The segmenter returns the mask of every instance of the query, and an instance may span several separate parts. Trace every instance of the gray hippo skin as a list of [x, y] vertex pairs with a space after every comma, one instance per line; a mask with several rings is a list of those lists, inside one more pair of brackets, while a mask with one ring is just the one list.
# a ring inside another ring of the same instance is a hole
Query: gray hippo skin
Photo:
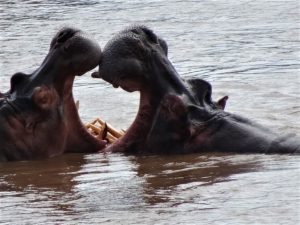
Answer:
[[105, 46], [99, 68], [99, 72], [95, 72], [91, 76], [104, 79], [115, 87], [120, 87], [129, 92], [140, 91], [140, 104], [138, 113], [135, 120], [123, 137], [107, 148], [107, 151], [114, 151], [138, 153], [185, 153], [213, 151], [243, 153], [300, 153], [300, 143], [296, 136], [280, 136], [262, 126], [240, 116], [223, 111], [226, 103], [227, 96], [214, 103], [211, 98], [212, 89], [209, 83], [200, 79], [193, 79], [185, 81], [180, 77], [167, 57], [168, 49], [166, 42], [145, 26], [136, 26], [124, 30], [118, 34]]
[[73, 82], [76, 75], [81, 75], [97, 66], [99, 63], [101, 55], [101, 50], [98, 44], [94, 41], [86, 37], [82, 31], [71, 28], [64, 28], [55, 35], [51, 42], [49, 52], [39, 68], [31, 74], [17, 73], [12, 76], [10, 90], [5, 93], [0, 93], [0, 161], [23, 160], [52, 157], [67, 152], [95, 152], [105, 147], [105, 142], [98, 141], [87, 132], [80, 120], [74, 101], [72, 92]]

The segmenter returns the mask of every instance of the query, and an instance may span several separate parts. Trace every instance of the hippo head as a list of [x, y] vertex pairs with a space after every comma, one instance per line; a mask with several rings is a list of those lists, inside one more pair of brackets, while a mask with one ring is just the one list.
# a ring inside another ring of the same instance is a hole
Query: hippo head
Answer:
[[[153, 64], [155, 64], [153, 56], [167, 58], [168, 47], [165, 41], [157, 37], [148, 27], [139, 26], [127, 29], [121, 32], [109, 42], [105, 47], [103, 60], [101, 62], [101, 68], [99, 72], [92, 75], [95, 77], [99, 77], [111, 83], [115, 87], [120, 87], [129, 92], [136, 91], [145, 91], [149, 89], [154, 80], [153, 73]], [[155, 81], [159, 79], [155, 77]]]
[[89, 38], [81, 30], [70, 28], [62, 28], [54, 37], [51, 42], [49, 52], [39, 68], [30, 74], [18, 73], [14, 74], [11, 78], [10, 89], [8, 92], [0, 94], [0, 160], [16, 160], [49, 157], [60, 154], [64, 152], [87, 152], [99, 150], [104, 147], [105, 143], [98, 141], [87, 132], [80, 120], [74, 101], [72, 91], [73, 83], [75, 76], [81, 75], [97, 66], [99, 63], [101, 55], [101, 50], [99, 46], [96, 42]]
[[[177, 96], [183, 100], [185, 104], [190, 105], [198, 104], [202, 107], [205, 115], [206, 110], [210, 111], [214, 109], [215, 112], [220, 111], [225, 107], [227, 96], [218, 102], [211, 101], [211, 85], [207, 82], [200, 79], [186, 80], [181, 79], [168, 58], [168, 47], [166, 42], [145, 26], [134, 26], [122, 31], [114, 37], [107, 44], [104, 49], [98, 72], [93, 73], [92, 76], [96, 78], [101, 78], [110, 83], [115, 87], [120, 87], [126, 91], [131, 92], [136, 91], [140, 91], [140, 104], [138, 113], [135, 120], [128, 130], [125, 135], [109, 148], [114, 151], [150, 151], [150, 149], [157, 149], [152, 143], [153, 132], [159, 127], [162, 129], [169, 129], [169, 121], [164, 119], [166, 113], [165, 106], [170, 105], [171, 98], [175, 106], [178, 103], [177, 98], [173, 99], [172, 95]], [[178, 125], [172, 124], [172, 129], [176, 130], [180, 130], [183, 125]], [[168, 140], [167, 134], [163, 134], [160, 138], [162, 140]], [[169, 111], [169, 115], [176, 115]], [[188, 128], [188, 123], [184, 124]], [[209, 117], [208, 112], [205, 116]], [[177, 115], [179, 119], [182, 116]]]

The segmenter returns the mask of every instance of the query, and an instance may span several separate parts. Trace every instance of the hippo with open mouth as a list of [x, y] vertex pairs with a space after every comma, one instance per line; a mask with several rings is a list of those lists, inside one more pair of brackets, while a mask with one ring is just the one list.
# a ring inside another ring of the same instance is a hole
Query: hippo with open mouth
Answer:
[[33, 159], [50, 157], [61, 154], [65, 152], [95, 152], [105, 147], [106, 142], [98, 140], [89, 134], [80, 120], [73, 97], [72, 91], [73, 83], [75, 76], [79, 76], [92, 69], [98, 65], [101, 57], [101, 50], [97, 42], [90, 39], [80, 30], [71, 28], [62, 28], [54, 37], [51, 42], [49, 52], [39, 68], [31, 74], [17, 73], [12, 76], [10, 90], [5, 93], [0, 93], [0, 161]]
[[137, 116], [125, 135], [116, 142], [108, 147], [106, 151], [137, 153], [186, 153], [212, 151], [243, 153], [300, 153], [300, 142], [294, 135], [280, 136], [262, 126], [240, 116], [229, 113], [223, 110], [228, 97], [226, 96], [217, 102], [211, 100], [212, 87], [209, 83], [201, 79], [182, 80], [168, 58], [168, 47], [166, 42], [145, 26], [134, 26], [120, 32], [105, 46], [99, 68], [99, 72], [92, 73], [92, 77], [101, 78], [110, 83], [115, 87], [119, 87], [129, 92], [140, 91], [140, 104]]

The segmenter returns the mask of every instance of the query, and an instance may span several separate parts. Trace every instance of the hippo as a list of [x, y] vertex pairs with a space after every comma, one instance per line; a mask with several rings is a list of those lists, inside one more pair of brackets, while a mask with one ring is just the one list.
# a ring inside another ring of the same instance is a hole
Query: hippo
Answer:
[[49, 51], [39, 68], [37, 68], [32, 74], [17, 73], [12, 76], [10, 82], [10, 90], [5, 93], [0, 93], [0, 161], [24, 160], [37, 159], [51, 157], [67, 152], [95, 152], [105, 147], [107, 141], [99, 141], [88, 133], [81, 121], [73, 98], [72, 89], [75, 76], [79, 76], [96, 67], [99, 63], [101, 56], [101, 50], [97, 42], [87, 37], [87, 35], [80, 30], [75, 28], [65, 27], [60, 30], [53, 38], [51, 42]]
[[249, 153], [300, 153], [300, 140], [294, 135], [280, 136], [263, 126], [241, 116], [230, 113], [224, 110], [228, 96], [223, 98], [216, 102], [212, 100], [212, 87], [210, 83], [202, 79], [197, 78], [185, 80], [181, 78], [168, 58], [168, 46], [165, 40], [159, 37], [150, 29], [141, 25], [127, 28], [115, 35], [104, 47], [98, 71], [91, 74], [93, 78], [101, 78], [116, 87], [120, 87], [128, 92], [140, 91], [140, 103], [137, 115], [134, 121], [127, 131], [125, 135], [113, 144], [107, 147], [106, 151], [131, 153], [158, 154], [216, 152]]

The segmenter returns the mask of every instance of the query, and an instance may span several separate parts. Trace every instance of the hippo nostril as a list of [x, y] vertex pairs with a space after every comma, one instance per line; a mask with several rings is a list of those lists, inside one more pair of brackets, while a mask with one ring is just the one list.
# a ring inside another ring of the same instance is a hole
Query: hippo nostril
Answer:
[[58, 34], [57, 38], [57, 42], [60, 43], [62, 43], [69, 39], [69, 38], [73, 37], [76, 32], [75, 30], [67, 29], [62, 31]]

